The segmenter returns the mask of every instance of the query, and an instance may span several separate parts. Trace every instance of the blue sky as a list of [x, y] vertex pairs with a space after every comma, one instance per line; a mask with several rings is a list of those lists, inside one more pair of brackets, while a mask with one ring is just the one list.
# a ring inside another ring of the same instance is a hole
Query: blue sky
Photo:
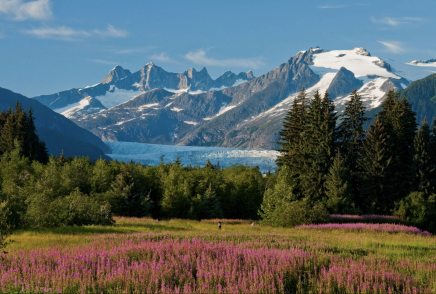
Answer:
[[180, 72], [193, 67], [199, 70], [205, 65], [213, 79], [228, 70], [238, 73], [252, 69], [256, 77], [282, 64], [299, 51], [318, 46], [327, 50], [364, 47], [374, 56], [406, 62], [417, 59], [427, 60], [436, 57], [435, 19], [436, 1], [432, 0], [334, 1], [242, 1], [188, 1], [45, 0], [32, 1], [22, 0], [0, 0], [0, 86], [31, 97], [96, 84], [117, 64], [134, 72], [150, 61], [168, 71]]

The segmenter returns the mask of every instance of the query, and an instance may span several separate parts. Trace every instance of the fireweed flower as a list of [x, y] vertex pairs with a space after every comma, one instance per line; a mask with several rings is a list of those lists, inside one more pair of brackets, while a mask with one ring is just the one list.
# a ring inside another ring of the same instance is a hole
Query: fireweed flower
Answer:
[[436, 264], [432, 262], [426, 264], [408, 260], [394, 261], [373, 256], [363, 257], [344, 257], [325, 250], [328, 244], [314, 243], [277, 234], [266, 234], [262, 236], [253, 236], [241, 234], [227, 234], [215, 236], [176, 238], [163, 234], [144, 233], [126, 235], [109, 234], [96, 237], [90, 243], [72, 248], [64, 249], [54, 248], [23, 251], [12, 251], [1, 256], [0, 271], [0, 290], [4, 293], [26, 292], [31, 293], [310, 293], [431, 293], [430, 285], [411, 277], [415, 273], [427, 274], [426, 280], [435, 281], [436, 271]]

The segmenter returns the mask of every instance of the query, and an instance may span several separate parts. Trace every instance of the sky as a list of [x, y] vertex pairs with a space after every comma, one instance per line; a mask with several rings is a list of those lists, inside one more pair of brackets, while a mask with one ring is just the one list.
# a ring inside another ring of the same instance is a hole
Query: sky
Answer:
[[259, 76], [282, 64], [298, 52], [318, 46], [326, 50], [351, 49], [358, 46], [367, 49], [371, 55], [403, 62], [436, 58], [436, 20], [434, 16], [436, 1], [430, 0], [301, 1], [249, 0], [228, 1], [196, 0], [191, 1], [105, 0], [0, 0], [0, 86], [30, 97], [54, 93], [72, 88], [81, 88], [99, 83], [116, 64], [135, 72], [151, 61], [169, 72], [182, 72], [190, 68], [200, 69], [205, 66], [213, 79], [230, 70], [237, 73], [253, 70], [255, 76]]

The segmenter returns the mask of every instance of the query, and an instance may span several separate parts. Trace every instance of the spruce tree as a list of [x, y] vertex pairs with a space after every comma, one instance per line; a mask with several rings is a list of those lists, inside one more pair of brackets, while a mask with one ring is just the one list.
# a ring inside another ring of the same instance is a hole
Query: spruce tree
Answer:
[[304, 130], [302, 136], [302, 146], [305, 154], [302, 171], [300, 176], [302, 195], [312, 202], [320, 201], [325, 195], [325, 188], [324, 184], [336, 151], [337, 137], [337, 131], [336, 124], [337, 116], [334, 110], [333, 102], [329, 98], [327, 90], [323, 99], [321, 99], [321, 96], [317, 90], [308, 108]]
[[389, 172], [392, 159], [387, 149], [387, 142], [388, 136], [380, 119], [377, 117], [371, 126], [364, 140], [360, 156], [357, 162], [360, 170], [360, 175], [361, 187], [359, 197], [356, 202], [357, 207], [361, 209], [366, 213], [372, 214], [376, 213], [383, 214], [389, 213], [393, 205], [393, 201], [392, 197], [394, 186], [393, 188], [391, 179], [393, 175]]
[[354, 199], [351, 184], [351, 180], [350, 171], [346, 164], [346, 162], [339, 152], [338, 152], [329, 171], [325, 184], [326, 192], [326, 196], [323, 202], [330, 213], [342, 213], [349, 212], [352, 205], [354, 205], [353, 201]]
[[21, 155], [33, 160], [37, 160], [43, 163], [48, 163], [48, 153], [44, 142], [40, 141], [36, 133], [36, 129], [34, 125], [34, 118], [31, 110], [26, 114], [17, 100], [15, 113], [9, 108], [7, 113], [2, 112], [0, 115], [0, 154], [14, 150], [15, 146], [15, 139], [20, 146]]
[[292, 170], [296, 171], [301, 167], [300, 163], [302, 154], [301, 145], [301, 137], [305, 122], [308, 100], [304, 87], [293, 101], [292, 107], [288, 111], [283, 123], [283, 128], [279, 133], [279, 140], [278, 144], [282, 147], [278, 150], [281, 154], [277, 157], [277, 163], [279, 167], [285, 165], [290, 166]]
[[350, 95], [350, 100], [346, 102], [346, 106], [341, 116], [341, 121], [339, 125], [340, 141], [340, 150], [344, 156], [345, 164], [349, 169], [350, 173], [350, 180], [349, 185], [353, 195], [357, 195], [359, 191], [358, 172], [358, 167], [357, 162], [365, 136], [365, 132], [364, 125], [368, 119], [365, 116], [365, 112], [366, 108], [363, 103], [359, 94], [354, 90]]
[[380, 120], [387, 134], [386, 145], [386, 152], [392, 159], [390, 167], [391, 181], [393, 186], [392, 197], [396, 203], [397, 202], [407, 196], [410, 186], [409, 175], [412, 162], [412, 157], [413, 143], [416, 131], [416, 114], [412, 111], [410, 103], [404, 98], [400, 100], [392, 89], [388, 94], [386, 99], [381, 105], [383, 109], [379, 114]]
[[425, 119], [421, 127], [418, 131], [415, 137], [413, 147], [413, 154], [411, 172], [410, 176], [411, 182], [411, 192], [422, 192], [427, 197], [436, 192], [435, 189], [435, 182], [436, 178], [435, 169], [433, 162], [431, 146], [431, 132], [426, 120]]

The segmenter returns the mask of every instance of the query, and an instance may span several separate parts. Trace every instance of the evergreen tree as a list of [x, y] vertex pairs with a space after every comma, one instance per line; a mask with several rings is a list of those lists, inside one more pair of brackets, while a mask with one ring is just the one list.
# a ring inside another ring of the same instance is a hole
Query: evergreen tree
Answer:
[[329, 171], [325, 184], [326, 190], [326, 197], [324, 201], [326, 207], [330, 213], [341, 213], [350, 212], [351, 208], [353, 204], [353, 194], [351, 184], [351, 177], [349, 168], [348, 168], [344, 159], [339, 152], [338, 152]]
[[378, 116], [371, 126], [367, 134], [363, 143], [361, 154], [357, 162], [360, 169], [360, 180], [362, 184], [358, 199], [356, 205], [366, 213], [379, 213], [384, 214], [389, 213], [393, 205], [392, 192], [393, 194], [393, 188], [391, 179], [393, 175], [389, 172], [392, 159], [387, 150], [387, 134]]
[[223, 212], [221, 206], [221, 204], [215, 192], [210, 185], [209, 187], [202, 196], [197, 196], [200, 198], [199, 209], [199, 215], [200, 219], [219, 219], [223, 218]]
[[346, 106], [341, 116], [341, 121], [339, 125], [341, 151], [344, 156], [345, 163], [348, 167], [350, 171], [350, 188], [354, 196], [359, 192], [357, 171], [358, 169], [357, 162], [365, 136], [364, 124], [369, 119], [365, 117], [365, 112], [366, 108], [363, 103], [359, 94], [354, 90], [350, 96], [350, 100], [346, 102]]
[[21, 147], [21, 155], [33, 160], [37, 160], [44, 163], [48, 163], [48, 153], [44, 142], [40, 141], [36, 133], [33, 115], [30, 108], [27, 115], [22, 108], [19, 102], [17, 102], [15, 108], [15, 113], [10, 108], [7, 113], [2, 112], [0, 115], [0, 154], [7, 152], [13, 152], [15, 139], [16, 139]]
[[127, 165], [122, 172], [117, 176], [111, 186], [112, 190], [109, 192], [115, 200], [116, 206], [115, 204], [114, 214], [122, 216], [129, 216], [140, 217], [144, 216], [148, 213], [149, 203], [149, 197], [142, 192], [135, 184], [135, 179], [132, 177], [131, 172]]
[[288, 111], [283, 123], [283, 128], [279, 133], [280, 138], [278, 143], [282, 148], [278, 150], [281, 154], [277, 157], [277, 163], [279, 167], [286, 165], [296, 172], [301, 168], [302, 155], [301, 142], [301, 137], [303, 130], [305, 124], [308, 100], [304, 87], [293, 101], [292, 107]]
[[417, 126], [416, 121], [416, 115], [411, 109], [410, 103], [404, 98], [400, 100], [392, 89], [388, 94], [386, 99], [381, 105], [383, 109], [378, 115], [387, 135], [386, 142], [386, 151], [388, 156], [392, 158], [390, 168], [391, 180], [393, 187], [392, 198], [397, 202], [407, 196], [410, 189], [409, 175], [412, 162], [413, 144]]
[[323, 99], [321, 99], [321, 96], [317, 90], [309, 106], [307, 115], [306, 122], [302, 136], [302, 143], [305, 153], [302, 171], [300, 178], [302, 195], [310, 201], [314, 202], [322, 200], [325, 195], [325, 188], [324, 184], [336, 150], [337, 131], [336, 124], [337, 116], [334, 110], [333, 102], [329, 98], [327, 90]]
[[410, 179], [411, 179], [411, 192], [421, 192], [428, 197], [430, 195], [436, 192], [435, 189], [435, 183], [436, 177], [434, 163], [433, 165], [434, 160], [432, 157], [432, 151], [430, 150], [431, 142], [431, 132], [426, 120], [425, 119], [421, 127], [418, 131], [414, 139], [412, 163]]

